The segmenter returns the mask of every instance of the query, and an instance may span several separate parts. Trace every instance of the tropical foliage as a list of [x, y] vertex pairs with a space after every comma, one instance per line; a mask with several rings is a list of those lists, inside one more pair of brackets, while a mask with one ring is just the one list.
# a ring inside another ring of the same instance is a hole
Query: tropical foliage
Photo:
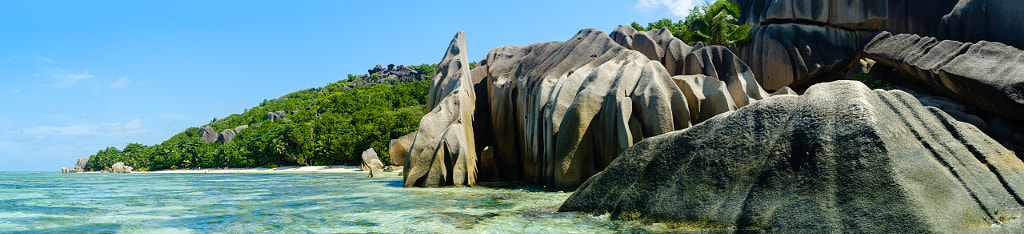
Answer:
[[738, 19], [740, 14], [739, 7], [734, 3], [724, 0], [719, 0], [693, 8], [690, 13], [685, 19], [674, 22], [669, 19], [664, 19], [650, 23], [645, 27], [635, 22], [630, 25], [640, 31], [659, 30], [662, 28], [666, 28], [676, 37], [690, 44], [701, 42], [707, 45], [728, 45], [733, 43], [742, 42], [749, 37], [750, 28], [755, 24], [751, 24], [739, 25]]
[[[91, 156], [88, 169], [94, 171], [106, 169], [116, 162], [122, 162], [139, 170], [177, 169], [181, 168], [270, 167], [297, 165], [355, 165], [361, 162], [361, 152], [373, 147], [385, 163], [391, 163], [388, 153], [388, 141], [417, 130], [420, 118], [426, 113], [426, 97], [428, 93], [430, 81], [423, 81], [395, 84], [377, 84], [366, 87], [345, 88], [353, 80], [344, 80], [321, 87], [294, 92], [276, 99], [264, 100], [257, 106], [243, 112], [213, 121], [208, 125], [218, 132], [244, 125], [249, 127], [239, 132], [228, 144], [205, 143], [199, 138], [200, 127], [189, 128], [160, 144], [149, 146], [133, 143], [120, 150], [114, 147], [109, 147]], [[262, 119], [265, 114], [276, 111], [284, 111], [289, 113], [286, 118], [274, 121]], [[426, 64], [412, 67], [431, 75], [435, 66]]]

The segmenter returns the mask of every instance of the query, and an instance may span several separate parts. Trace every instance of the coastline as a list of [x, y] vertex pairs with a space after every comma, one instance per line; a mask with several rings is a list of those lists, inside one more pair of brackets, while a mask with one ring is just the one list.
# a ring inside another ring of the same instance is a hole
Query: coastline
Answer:
[[292, 166], [286, 166], [274, 168], [216, 168], [163, 170], [151, 171], [133, 171], [130, 173], [147, 173], [170, 174], [199, 174], [222, 173], [368, 173], [368, 171], [360, 170], [360, 166], [335, 165], [330, 166], [306, 166], [302, 167]]

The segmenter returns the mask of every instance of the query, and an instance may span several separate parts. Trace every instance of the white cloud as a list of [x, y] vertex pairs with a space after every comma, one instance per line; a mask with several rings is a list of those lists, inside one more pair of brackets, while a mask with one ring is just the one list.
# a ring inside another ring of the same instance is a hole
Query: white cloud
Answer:
[[58, 74], [54, 74], [53, 77], [64, 80], [62, 84], [67, 85], [72, 84], [80, 80], [94, 78], [94, 76], [89, 74], [89, 70], [79, 73], [69, 73], [61, 69], [58, 69]]
[[121, 135], [144, 132], [148, 131], [142, 127], [142, 123], [140, 119], [136, 119], [126, 123], [122, 122], [118, 122], [95, 125], [86, 124], [67, 126], [42, 126], [25, 128], [23, 133], [30, 135], [43, 136], [98, 136]]
[[663, 8], [667, 8], [671, 14], [679, 19], [682, 19], [689, 15], [691, 9], [702, 1], [698, 0], [638, 0], [636, 7], [640, 9], [647, 10], [658, 9]]
[[38, 55], [35, 55], [38, 59], [43, 61], [51, 63], [55, 63], [55, 61], [51, 59]]
[[116, 89], [123, 88], [129, 86], [133, 82], [129, 77], [125, 76], [123, 76], [106, 87], [109, 89]]
[[32, 127], [24, 129], [24, 133], [32, 135], [46, 136], [53, 135], [63, 136], [72, 135], [93, 135], [95, 132], [91, 130], [89, 126], [66, 126], [62, 127], [54, 126], [40, 126], [36, 127]]

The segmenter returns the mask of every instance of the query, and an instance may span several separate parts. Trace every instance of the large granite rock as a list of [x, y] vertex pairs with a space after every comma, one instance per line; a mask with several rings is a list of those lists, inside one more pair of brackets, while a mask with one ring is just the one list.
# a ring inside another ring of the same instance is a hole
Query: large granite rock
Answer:
[[[729, 95], [734, 105], [733, 109], [745, 106], [755, 101], [768, 97], [768, 95], [758, 84], [750, 68], [737, 56], [725, 47], [719, 46], [707, 46], [692, 52], [685, 57], [685, 66], [683, 70], [683, 74], [702, 74], [724, 84], [725, 85], [712, 85], [715, 87], [724, 87]], [[698, 86], [688, 85], [687, 87], [694, 89], [699, 88]], [[702, 121], [693, 121], [694, 124]]]
[[373, 69], [369, 69], [367, 74], [362, 75], [356, 78], [349, 87], [366, 87], [375, 84], [392, 84], [392, 85], [400, 83], [429, 80], [429, 74], [421, 74], [416, 69], [402, 65], [396, 65], [392, 63], [385, 67], [378, 64]]
[[493, 83], [490, 99], [494, 144], [489, 155], [502, 181], [519, 181], [561, 189], [572, 189], [591, 175], [601, 170], [622, 151], [641, 139], [690, 126], [685, 99], [659, 61], [653, 60], [642, 53], [622, 47], [604, 32], [588, 28], [580, 31], [568, 41], [541, 43], [526, 46], [504, 46], [492, 50], [480, 64], [487, 67], [487, 74]]
[[231, 142], [237, 133], [234, 129], [225, 129], [218, 134], [218, 137], [215, 143], [220, 144], [226, 144]]
[[857, 59], [857, 51], [882, 25], [886, 19], [888, 2], [883, 0], [843, 0], [809, 1], [786, 0], [778, 1], [740, 0], [741, 22], [757, 24], [752, 29], [750, 43], [739, 52], [765, 90], [778, 90], [787, 86], [802, 89], [816, 83], [838, 79]]
[[123, 163], [121, 162], [117, 162], [110, 167], [108, 171], [110, 173], [131, 173], [134, 169], [133, 167], [127, 166]]
[[957, 5], [958, 0], [889, 0], [887, 8], [887, 20], [881, 29], [896, 33], [905, 33], [932, 36], [937, 36], [939, 23], [944, 15], [949, 14], [955, 5]]
[[84, 158], [79, 158], [74, 168], [73, 169], [74, 172], [84, 172], [86, 169], [88, 165], [88, 163], [90, 159], [89, 157], [82, 157]]
[[996, 113], [1020, 121], [1024, 121], [1024, 59], [1024, 51], [1001, 43], [989, 42], [970, 43], [946, 40], [940, 41], [934, 38], [908, 34], [893, 35], [884, 31], [875, 37], [864, 49], [864, 55], [878, 62], [903, 71], [906, 76], [963, 102], [975, 105], [979, 109]]
[[830, 25], [836, 27], [853, 30], [871, 30], [879, 28], [886, 20], [888, 1], [884, 0], [822, 0], [816, 1], [794, 0], [776, 0], [772, 1], [758, 0], [737, 0], [741, 13], [740, 23], [751, 23], [764, 25], [782, 22], [797, 22], [812, 25]]
[[659, 61], [666, 69], [670, 75], [679, 75], [684, 74], [682, 70], [684, 57], [688, 54], [702, 46], [702, 45], [695, 45], [692, 47], [681, 40], [674, 37], [667, 28], [653, 31], [638, 31], [634, 28], [630, 26], [620, 26], [609, 35], [614, 42], [622, 46], [642, 53], [651, 60]]
[[410, 148], [414, 142], [416, 134], [416, 131], [405, 135], [397, 139], [393, 139], [389, 142], [389, 146], [388, 152], [391, 158], [392, 165], [401, 166], [405, 165], [405, 160]]
[[827, 26], [801, 24], [784, 23], [758, 26], [750, 45], [746, 46], [747, 63], [751, 68], [759, 83], [767, 90], [777, 90], [787, 86], [804, 88], [815, 83], [837, 79], [857, 60], [857, 54], [859, 46], [869, 39], [873, 33], [865, 31], [853, 31]]
[[938, 25], [938, 38], [952, 40], [968, 42], [991, 41], [1001, 42], [1019, 48], [1024, 48], [1024, 27], [1020, 26], [1024, 19], [1024, 1], [1016, 0], [960, 0], [949, 14], [943, 16]]
[[284, 111], [275, 111], [273, 112], [269, 112], [261, 119], [265, 121], [268, 120], [272, 122], [272, 123], [276, 120], [285, 118], [287, 113]]
[[248, 128], [250, 126], [246, 125], [240, 125], [242, 126], [238, 126], [233, 129], [234, 130], [236, 134], [241, 133], [241, 131]]
[[476, 172], [477, 156], [473, 123], [476, 99], [466, 51], [465, 33], [459, 31], [448, 46], [447, 52], [435, 70], [434, 78], [428, 96], [428, 107], [431, 111], [422, 118], [413, 144], [404, 165], [404, 186], [433, 187], [453, 185], [472, 185], [476, 183]]
[[207, 143], [212, 143], [216, 142], [219, 137], [219, 133], [215, 131], [212, 127], [208, 126], [204, 126], [204, 127], [200, 129], [199, 134], [200, 139], [204, 142]]
[[773, 232], [879, 232], [890, 233], [957, 232], [957, 228], [987, 227], [1020, 217], [1024, 203], [1019, 196], [1024, 190], [1024, 164], [1010, 152], [972, 126], [955, 120], [937, 109], [921, 106], [913, 96], [901, 91], [870, 90], [858, 81], [838, 81], [811, 86], [802, 96], [788, 95], [769, 98], [729, 113], [717, 116], [691, 128], [647, 139], [628, 149], [606, 169], [592, 177], [570, 196], [559, 210], [610, 213], [613, 219], [638, 219], [650, 222], [685, 223], [735, 230], [750, 229], [768, 229]]
[[[406, 163], [406, 186], [467, 185], [478, 178], [457, 179], [471, 173], [457, 173], [461, 165], [454, 155], [473, 153], [480, 156], [466, 161], [467, 169], [487, 181], [514, 181], [570, 191], [595, 173], [602, 170], [623, 151], [642, 139], [685, 128], [711, 116], [738, 108], [768, 96], [756, 83], [749, 68], [732, 53], [720, 46], [705, 47], [675, 58], [679, 61], [678, 73], [706, 74], [699, 83], [674, 80], [661, 62], [639, 51], [626, 49], [604, 32], [593, 29], [583, 29], [567, 41], [542, 43], [525, 46], [506, 46], [493, 49], [468, 76], [457, 72], [437, 73], [429, 99], [450, 98], [455, 92], [446, 96], [432, 94], [449, 92], [461, 86], [462, 77], [472, 77], [476, 99], [472, 122], [457, 121], [461, 105], [454, 103], [448, 105], [436, 104], [430, 113], [424, 116]], [[454, 124], [471, 125], [478, 135], [467, 137], [447, 128]], [[633, 41], [632, 47], [637, 48], [636, 37], [625, 37], [626, 33], [614, 33], [619, 41]], [[725, 108], [710, 108], [719, 100], [725, 100]], [[695, 119], [690, 110], [700, 111], [703, 116]], [[687, 105], [691, 101], [704, 103], [704, 107]], [[444, 176], [452, 174], [458, 175], [450, 181]], [[718, 90], [725, 98], [713, 95]], [[622, 28], [616, 31], [630, 31]], [[445, 151], [435, 150], [444, 147]]]
[[361, 153], [361, 157], [362, 161], [360, 168], [363, 171], [380, 170], [384, 168], [384, 165], [380, 159], [378, 155], [373, 148], [369, 148]]

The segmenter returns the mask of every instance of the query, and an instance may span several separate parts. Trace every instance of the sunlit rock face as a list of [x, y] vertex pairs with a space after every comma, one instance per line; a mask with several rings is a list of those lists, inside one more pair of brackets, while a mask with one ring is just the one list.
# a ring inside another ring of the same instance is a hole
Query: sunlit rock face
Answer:
[[[432, 112], [424, 116], [406, 161], [406, 186], [473, 185], [481, 174], [483, 181], [514, 181], [560, 189], [571, 190], [595, 173], [602, 170], [622, 152], [640, 140], [688, 127], [713, 115], [739, 108], [769, 96], [758, 85], [749, 68], [726, 48], [715, 46], [704, 48], [686, 45], [666, 32], [625, 34], [620, 27], [612, 36], [595, 29], [583, 29], [567, 41], [495, 48], [472, 70], [452, 65], [465, 49], [462, 34], [456, 37], [439, 66], [428, 100]], [[674, 79], [673, 75], [702, 75], [701, 81], [687, 82], [685, 78]], [[674, 74], [666, 70], [665, 59], [672, 61]], [[633, 50], [621, 45], [622, 41], [633, 41], [628, 43]], [[704, 84], [715, 85], [706, 89]]]

